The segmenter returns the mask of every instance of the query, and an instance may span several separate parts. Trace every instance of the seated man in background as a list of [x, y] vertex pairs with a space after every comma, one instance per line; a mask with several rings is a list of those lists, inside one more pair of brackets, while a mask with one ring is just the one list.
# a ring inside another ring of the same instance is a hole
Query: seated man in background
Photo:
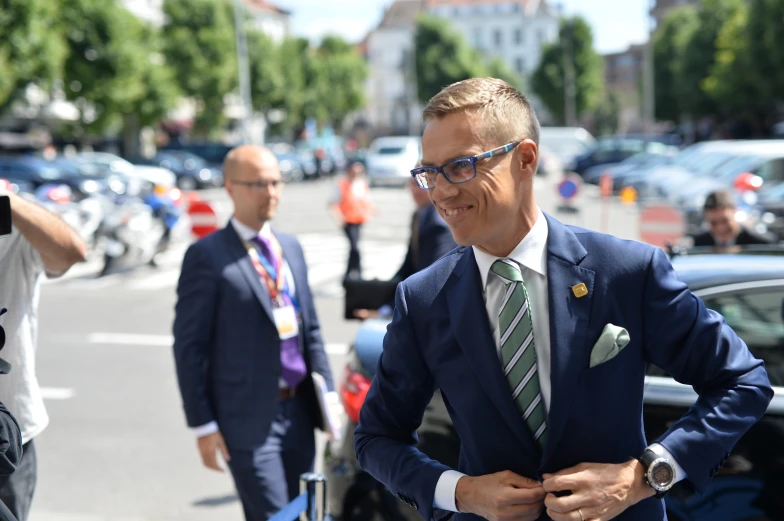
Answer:
[[[411, 231], [407, 253], [402, 265], [392, 280], [398, 282], [404, 280], [415, 273], [427, 267], [457, 246], [452, 236], [450, 229], [430, 200], [428, 192], [419, 188], [412, 176], [408, 186], [416, 207], [412, 216]], [[360, 309], [355, 311], [355, 316], [362, 319], [380, 316], [391, 316], [394, 304], [394, 291], [389, 302], [377, 310]]]
[[709, 227], [708, 231], [694, 236], [694, 247], [709, 247], [726, 248], [737, 246], [767, 244], [771, 244], [773, 240], [744, 228], [735, 218], [737, 207], [732, 193], [726, 190], [719, 190], [711, 193], [707, 197], [703, 207], [704, 219]]

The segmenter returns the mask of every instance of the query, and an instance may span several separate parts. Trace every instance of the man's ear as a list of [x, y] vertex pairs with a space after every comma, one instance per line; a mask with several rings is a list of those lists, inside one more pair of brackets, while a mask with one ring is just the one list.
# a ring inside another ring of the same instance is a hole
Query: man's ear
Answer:
[[534, 141], [530, 139], [525, 139], [516, 147], [519, 153], [517, 159], [519, 167], [523, 173], [534, 175], [536, 172], [538, 161], [539, 152], [538, 147]]

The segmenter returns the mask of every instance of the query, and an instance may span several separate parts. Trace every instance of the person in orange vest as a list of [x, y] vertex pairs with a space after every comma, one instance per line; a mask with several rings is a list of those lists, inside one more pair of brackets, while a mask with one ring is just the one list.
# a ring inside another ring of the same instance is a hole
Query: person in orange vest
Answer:
[[330, 200], [330, 210], [333, 216], [342, 227], [349, 241], [350, 250], [345, 278], [361, 278], [361, 267], [360, 254], [358, 245], [361, 228], [374, 210], [370, 198], [370, 189], [364, 177], [365, 169], [361, 161], [353, 160], [346, 166], [346, 176], [337, 181], [336, 187]]

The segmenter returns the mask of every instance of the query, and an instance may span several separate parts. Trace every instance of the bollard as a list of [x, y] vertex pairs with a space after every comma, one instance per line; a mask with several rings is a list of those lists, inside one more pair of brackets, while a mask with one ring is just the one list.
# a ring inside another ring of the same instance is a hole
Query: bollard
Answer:
[[326, 478], [324, 475], [315, 473], [307, 473], [300, 476], [300, 494], [307, 493], [307, 509], [300, 516], [300, 521], [325, 521], [326, 517], [327, 496], [326, 493]]

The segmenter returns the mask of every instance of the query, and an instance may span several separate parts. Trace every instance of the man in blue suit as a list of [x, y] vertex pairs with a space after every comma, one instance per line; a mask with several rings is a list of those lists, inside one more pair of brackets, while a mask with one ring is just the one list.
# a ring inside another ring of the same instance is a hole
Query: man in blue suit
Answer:
[[[393, 321], [389, 324], [377, 372], [362, 409], [354, 441], [360, 465], [428, 520], [441, 520], [456, 512], [455, 519], [587, 521], [601, 520], [660, 521], [666, 518], [662, 497], [674, 483], [686, 478], [701, 492], [725, 461], [737, 440], [763, 415], [773, 394], [764, 367], [719, 315], [707, 309], [677, 277], [663, 250], [560, 223], [537, 208], [532, 187], [538, 161], [539, 126], [530, 104], [517, 90], [499, 79], [479, 78], [453, 84], [434, 97], [425, 109], [422, 166], [411, 171], [451, 228], [460, 248], [398, 285]], [[649, 445], [642, 427], [644, 374], [649, 361], [699, 391], [699, 401], [667, 432]], [[459, 469], [451, 469], [416, 450], [416, 433], [431, 395], [439, 388], [461, 441]]]
[[[227, 227], [193, 244], [186, 253], [179, 282], [174, 327], [174, 350], [178, 379], [188, 426], [194, 429], [204, 466], [221, 472], [216, 455], [220, 452], [230, 468], [248, 521], [265, 521], [299, 494], [299, 475], [312, 470], [315, 453], [314, 429], [323, 427], [311, 372], [319, 373], [330, 391], [334, 389], [310, 287], [302, 248], [294, 237], [271, 230], [269, 223], [277, 209], [283, 186], [277, 160], [268, 149], [247, 145], [231, 150], [224, 162], [225, 186], [234, 204], [235, 213]], [[327, 396], [336, 401], [337, 395], [332, 391]]]

